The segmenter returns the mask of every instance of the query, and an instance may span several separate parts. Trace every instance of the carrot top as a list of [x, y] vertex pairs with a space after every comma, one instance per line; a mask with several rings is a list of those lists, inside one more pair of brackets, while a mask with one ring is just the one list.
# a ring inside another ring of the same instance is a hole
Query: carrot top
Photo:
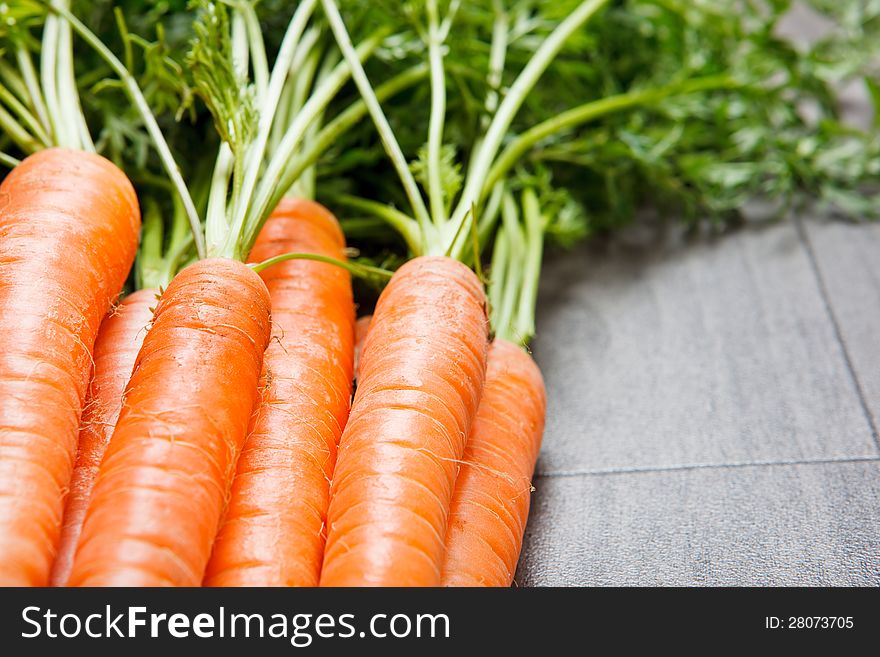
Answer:
[[[145, 175], [145, 183], [173, 193], [172, 221], [164, 221], [160, 207], [150, 195], [144, 195], [145, 215], [143, 241], [135, 274], [138, 287], [164, 287], [179, 268], [192, 258], [223, 257], [244, 261], [266, 218], [284, 194], [313, 195], [315, 160], [348, 129], [367, 115], [366, 103], [357, 98], [323, 125], [327, 107], [349, 79], [349, 66], [336, 49], [326, 27], [314, 17], [317, 0], [307, 0], [296, 7], [271, 68], [254, 2], [229, 3], [199, 0], [185, 68], [154, 48], [151, 57], [160, 61], [166, 79], [189, 72], [192, 78], [167, 85], [185, 96], [193, 90], [208, 107], [221, 143], [212, 167], [201, 165], [208, 160], [197, 155], [195, 172], [186, 182], [147, 99], [131, 71], [133, 44], [152, 47], [129, 35], [122, 12], [115, 9], [115, 18], [125, 49], [122, 60], [70, 10], [70, 0], [28, 0], [14, 8], [1, 29], [16, 51], [17, 68], [5, 65], [0, 50], [0, 78], [11, 87], [0, 86], [0, 127], [13, 138], [18, 149], [27, 153], [52, 145], [95, 150], [79, 102], [73, 66], [72, 36], [76, 32], [120, 81], [101, 80], [98, 85], [119, 87], [126, 93], [157, 152], [169, 180]], [[404, 90], [426, 75], [426, 67], [416, 66], [402, 71], [376, 91], [384, 99]], [[367, 59], [380, 47], [389, 30], [381, 29], [370, 32], [357, 49], [357, 57]], [[352, 263], [338, 263], [357, 275], [388, 278], [388, 271]], [[14, 156], [0, 152], [0, 159], [13, 167], [18, 161]], [[33, 40], [34, 27], [43, 26], [42, 45]], [[40, 49], [40, 76], [32, 60], [32, 51]], [[289, 254], [285, 259], [307, 257], [311, 254]], [[3, 4], [0, 13], [9, 13], [8, 5]], [[188, 106], [177, 107], [178, 117]]]
[[[68, 22], [53, 14], [47, 14], [39, 3], [26, 1], [11, 5], [4, 3], [0, 8], [0, 34], [7, 46], [2, 53], [2, 83], [0, 87], [0, 128], [21, 151], [28, 154], [53, 146], [95, 152], [95, 148], [82, 112], [73, 63], [72, 31]], [[18, 159], [4, 152], [0, 157], [5, 165], [16, 166]], [[64, 9], [69, 8], [69, 0], [55, 0], [55, 5]], [[34, 27], [42, 27], [42, 36], [38, 39], [34, 34]], [[39, 51], [39, 61], [34, 64], [33, 51]]]
[[[638, 212], [639, 202], [681, 202], [686, 217], [698, 212], [715, 219], [758, 195], [787, 206], [803, 192], [835, 201], [846, 213], [871, 215], [874, 195], [858, 196], [876, 187], [876, 139], [837, 124], [829, 80], [865, 75], [877, 12], [853, 10], [841, 19], [841, 27], [812, 53], [799, 51], [775, 35], [787, 3], [779, 3], [759, 16], [748, 14], [735, 1], [702, 4], [629, 0], [613, 3], [571, 0], [554, 3], [485, 3], [479, 7], [450, 0], [425, 0], [404, 10], [424, 48], [416, 51], [429, 65], [429, 89], [402, 108], [370, 101], [370, 112], [400, 182], [389, 185], [384, 171], [359, 186], [370, 198], [340, 196], [339, 203], [371, 216], [341, 222], [364, 238], [380, 236], [388, 225], [401, 235], [411, 254], [448, 254], [479, 267], [482, 250], [492, 248], [488, 293], [495, 333], [524, 346], [534, 333], [535, 297], [545, 235], [571, 240], [593, 229], [621, 224]], [[350, 53], [345, 23], [333, 0], [321, 0], [343, 52]], [[372, 91], [366, 72], [353, 65], [355, 83], [368, 102]], [[817, 106], [819, 125], [801, 117], [799, 108]], [[429, 106], [427, 122], [416, 119], [422, 106]]]
[[522, 68], [504, 96], [500, 98], [497, 89], [505, 62], [505, 45], [510, 26], [505, 23], [507, 13], [499, 11], [500, 20], [493, 33], [492, 53], [488, 75], [490, 86], [494, 91], [487, 99], [485, 129], [481, 139], [474, 147], [467, 168], [455, 160], [455, 150], [444, 142], [444, 129], [447, 111], [445, 58], [446, 42], [454, 26], [460, 2], [449, 2], [442, 13], [439, 0], [426, 0], [424, 16], [417, 16], [415, 29], [426, 47], [430, 81], [430, 114], [425, 144], [415, 165], [408, 163], [367, 75], [358, 60], [345, 23], [334, 0], [321, 0], [327, 19], [341, 49], [352, 70], [352, 77], [364, 99], [411, 208], [411, 214], [362, 199], [346, 199], [349, 204], [377, 215], [399, 232], [413, 255], [447, 255], [463, 261], [473, 257], [474, 241], [469, 237], [477, 231], [478, 218], [490, 193], [492, 184], [513, 165], [502, 162], [491, 177], [503, 142], [516, 115], [541, 76], [572, 35], [588, 21], [606, 4], [608, 0], [582, 0], [556, 25]]
[[[170, 149], [146, 98], [128, 67], [119, 60], [99, 38], [70, 12], [71, 0], [24, 0], [18, 3], [0, 5], [0, 36], [4, 37], [4, 49], [0, 51], [0, 128], [19, 151], [28, 155], [44, 148], [57, 147], [93, 152], [98, 151], [83, 112], [74, 64], [74, 34], [79, 35], [108, 65], [119, 81], [156, 150], [172, 185], [179, 192], [179, 201], [194, 233], [200, 254], [203, 249], [198, 231], [198, 215]], [[17, 157], [0, 151], [0, 164], [12, 167], [20, 163]], [[38, 53], [37, 64], [33, 54]]]
[[[212, 118], [221, 145], [212, 162], [200, 155], [190, 158], [198, 168], [187, 186], [144, 97], [129, 71], [131, 43], [121, 11], [115, 14], [126, 49], [125, 64], [62, 4], [53, 4], [51, 10], [83, 37], [118, 76], [156, 146], [176, 195], [170, 228], [166, 230], [155, 206], [148, 199], [144, 236], [137, 274], [140, 284], [163, 284], [189, 257], [192, 248], [198, 257], [224, 257], [244, 261], [268, 215], [286, 193], [313, 196], [316, 159], [368, 113], [365, 103], [357, 98], [324, 124], [328, 106], [350, 78], [349, 63], [340, 56], [325, 25], [314, 16], [318, 0], [306, 0], [297, 5], [271, 66], [254, 2], [195, 1], [191, 7], [196, 10], [189, 50], [183, 65], [171, 62], [180, 76], [179, 88], [202, 98]], [[375, 91], [384, 99], [405, 90], [426, 75], [427, 67], [416, 66], [400, 72]], [[370, 32], [357, 47], [357, 57], [365, 61], [381, 46], [389, 31], [383, 28]], [[352, 272], [372, 276], [387, 274], [351, 265]], [[208, 183], [192, 190], [201, 173]], [[185, 236], [183, 217], [188, 221], [191, 237]], [[177, 110], [178, 117], [188, 107], [186, 103]]]
[[[321, 153], [367, 113], [364, 103], [357, 100], [324, 125], [328, 107], [351, 77], [351, 65], [334, 46], [325, 27], [315, 15], [318, 0], [306, 0], [297, 6], [286, 29], [271, 67], [254, 4], [246, 2], [231, 4], [201, 0], [186, 68], [192, 71], [195, 92], [205, 101], [222, 142], [214, 164], [205, 217], [206, 248], [208, 255], [244, 259], [252, 247], [265, 220], [284, 195], [290, 193], [306, 197], [314, 195], [314, 164]], [[381, 28], [367, 35], [354, 51], [358, 63], [374, 55], [389, 32]], [[400, 73], [380, 90], [385, 97], [401, 91], [425, 74], [418, 68]]]
[[151, 196], [145, 196], [142, 201], [142, 236], [134, 271], [136, 289], [154, 288], [165, 289], [178, 271], [191, 261], [194, 243], [193, 234], [188, 225], [185, 209], [179, 197], [175, 195], [173, 199], [173, 206], [170, 226], [166, 226], [165, 218], [157, 200]]

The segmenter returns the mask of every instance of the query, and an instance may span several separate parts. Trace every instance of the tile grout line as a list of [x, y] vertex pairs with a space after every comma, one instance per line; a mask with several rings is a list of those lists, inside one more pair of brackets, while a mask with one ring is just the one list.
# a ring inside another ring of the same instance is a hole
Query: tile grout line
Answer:
[[639, 466], [606, 468], [602, 469], [540, 472], [534, 475], [533, 479], [548, 478], [556, 478], [626, 474], [660, 473], [699, 470], [735, 469], [753, 467], [804, 465], [821, 465], [880, 462], [880, 456], [858, 456], [822, 459], [800, 459], [784, 460], [750, 461], [727, 463], [704, 463], [662, 466]]
[[824, 306], [831, 322], [834, 333], [842, 353], [846, 367], [853, 382], [862, 411], [870, 429], [875, 448], [880, 452], [880, 435], [867, 401], [862, 384], [855, 370], [852, 359], [843, 337], [843, 333], [839, 322], [830, 300], [827, 285], [820, 269], [814, 248], [802, 220], [799, 216], [794, 219], [797, 234], [806, 252], [810, 266], [815, 277]]

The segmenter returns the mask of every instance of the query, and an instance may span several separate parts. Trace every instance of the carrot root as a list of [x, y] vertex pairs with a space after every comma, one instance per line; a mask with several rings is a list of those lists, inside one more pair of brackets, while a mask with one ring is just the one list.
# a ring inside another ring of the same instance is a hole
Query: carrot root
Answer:
[[76, 459], [65, 506], [58, 551], [50, 575], [50, 586], [64, 586], [67, 581], [88, 504], [97, 474], [122, 408], [122, 395], [131, 375], [137, 355], [143, 342], [160, 291], [154, 289], [143, 289], [130, 294], [110, 312], [101, 324], [94, 348], [94, 369], [81, 421]]
[[357, 319], [355, 329], [354, 371], [355, 380], [357, 380], [361, 352], [367, 336], [372, 318], [372, 315], [366, 315]]
[[508, 586], [512, 583], [521, 548], [530, 505], [531, 481], [543, 433], [546, 404], [545, 388], [540, 371], [530, 355], [514, 344], [497, 338], [490, 347], [486, 378], [477, 416], [472, 427], [452, 502], [446, 538], [446, 552], [442, 580], [443, 586]]
[[[273, 336], [264, 358], [263, 397], [240, 458], [228, 508], [209, 563], [204, 584], [212, 586], [317, 586], [320, 575], [329, 492], [338, 442], [348, 416], [351, 398], [354, 330], [354, 309], [350, 276], [346, 271], [333, 265], [304, 260], [293, 260], [274, 265], [261, 273], [270, 293], [273, 311]], [[320, 205], [303, 199], [285, 199], [268, 219], [249, 258], [256, 263], [287, 252], [312, 252], [344, 260], [344, 238], [335, 218]]]
[[485, 372], [488, 334], [485, 299], [480, 281], [465, 265], [445, 257], [417, 257], [399, 269], [379, 298], [361, 358], [359, 380], [349, 420], [342, 437], [331, 489], [327, 540], [321, 586], [388, 585], [439, 585], [449, 504], [469, 428], [476, 413]]
[[198, 261], [180, 272], [162, 295], [124, 395], [123, 408], [95, 482], [69, 581], [70, 585], [113, 585], [122, 586], [197, 585], [201, 582], [232, 479], [235, 466], [258, 395], [257, 385], [270, 331], [268, 291], [259, 276], [243, 264], [225, 258]]

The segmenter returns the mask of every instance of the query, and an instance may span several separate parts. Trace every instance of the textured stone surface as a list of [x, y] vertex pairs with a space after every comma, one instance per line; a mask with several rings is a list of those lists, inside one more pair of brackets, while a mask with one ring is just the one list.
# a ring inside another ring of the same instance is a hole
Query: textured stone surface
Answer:
[[[662, 467], [877, 456], [877, 446], [811, 260], [794, 222], [746, 226], [722, 236], [686, 238], [673, 230], [669, 236], [644, 228], [604, 241], [590, 243], [571, 253], [550, 259], [543, 282], [534, 352], [548, 382], [548, 426], [538, 471], [545, 474], [627, 468]], [[875, 296], [880, 316], [880, 294]]]
[[525, 548], [516, 581], [521, 586], [644, 585], [880, 585], [880, 462], [864, 462], [704, 468], [636, 473], [537, 478], [532, 518], [528, 526]]
[[829, 310], [835, 320], [840, 338], [858, 380], [864, 405], [871, 417], [875, 436], [880, 418], [880, 224], [855, 224], [823, 219], [802, 222], [808, 248], [815, 257], [817, 274], [828, 300]]
[[[535, 355], [545, 374], [548, 391], [548, 420], [532, 511], [516, 582], [524, 585], [880, 585], [880, 269], [880, 226], [837, 222], [824, 216], [773, 224], [755, 223], [718, 237], [682, 236], [681, 231], [641, 227], [607, 240], [593, 241], [568, 254], [549, 253], [541, 291]], [[829, 27], [800, 3], [780, 28], [780, 34], [805, 45]], [[851, 84], [841, 89], [841, 107], [848, 122], [862, 127], [872, 123], [864, 85]]]
[[880, 227], [809, 218], [780, 223], [747, 225], [720, 236], [690, 236], [653, 224], [549, 258], [542, 289], [535, 354], [547, 380], [549, 405], [547, 431], [535, 481], [536, 493], [517, 580], [520, 585], [727, 585], [790, 584], [827, 585], [880, 584], [880, 455], [876, 432], [880, 404]]

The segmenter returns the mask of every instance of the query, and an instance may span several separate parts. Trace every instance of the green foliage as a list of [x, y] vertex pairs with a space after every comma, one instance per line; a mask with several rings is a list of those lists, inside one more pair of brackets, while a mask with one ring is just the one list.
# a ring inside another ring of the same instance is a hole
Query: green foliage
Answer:
[[[548, 226], [549, 236], [570, 242], [577, 236], [632, 221], [647, 204], [692, 221], [733, 219], [748, 200], [762, 196], [782, 203], [782, 209], [815, 200], [845, 215], [860, 219], [877, 215], [879, 137], [861, 133], [842, 122], [837, 99], [837, 84], [860, 78], [878, 105], [877, 57], [880, 46], [880, 1], [850, 3], [816, 0], [812, 3], [839, 23], [807, 48], [781, 37], [779, 26], [792, 4], [786, 1], [694, 0], [618, 0], [575, 35], [529, 95], [512, 128], [511, 137], [575, 105], [637, 90], [657, 89], [708, 76], [726, 75], [739, 82], [736, 88], [677, 95], [609, 115], [548, 137], [527, 153], [519, 165], [520, 172], [541, 170], [570, 199], [559, 226]], [[461, 4], [448, 38], [444, 61], [447, 75], [446, 155], [454, 147], [458, 162], [467, 162], [485, 127], [481, 119], [490, 86], [487, 78], [492, 30], [503, 6], [508, 26], [508, 47], [500, 89], [501, 95], [562, 15], [570, 11], [575, 2], [518, 1]], [[331, 176], [344, 176], [345, 191], [406, 205], [384, 160], [374, 155], [381, 147], [366, 124], [334, 149], [341, 161], [327, 159], [322, 171]], [[423, 145], [429, 100], [427, 84], [386, 104], [385, 110], [400, 143], [422, 181]], [[395, 59], [369, 71], [377, 81], [403, 66], [427, 57], [417, 35], [418, 2], [402, 13], [399, 3], [373, 2], [376, 12], [395, 25]]]
[[559, 245], [569, 247], [587, 236], [591, 228], [588, 222], [585, 208], [566, 187], [553, 186], [552, 174], [549, 169], [541, 165], [535, 165], [529, 173], [521, 169], [512, 180], [511, 188], [516, 189], [527, 187], [534, 191], [545, 220], [544, 233]]
[[528, 160], [551, 168], [556, 184], [569, 188], [588, 211], [591, 226], [610, 227], [633, 219], [644, 205], [651, 205], [691, 220], [733, 218], [748, 200], [759, 196], [783, 202], [783, 209], [815, 199], [850, 218], [874, 218], [880, 209], [877, 170], [880, 146], [877, 135], [864, 134], [843, 123], [838, 106], [837, 85], [846, 80], [861, 79], [869, 90], [875, 90], [880, 23], [880, 3], [815, 2], [838, 22], [808, 48], [779, 37], [779, 25], [789, 8], [790, 2], [763, 2], [668, 0], [628, 0], [615, 3], [593, 26], [594, 41], [585, 38], [570, 47], [547, 73], [517, 122], [521, 129], [546, 117], [549, 107], [557, 111], [574, 104], [571, 99], [590, 100], [637, 89], [648, 89], [709, 75], [728, 74], [740, 82], [738, 88], [669, 97], [657, 103], [616, 114], [548, 138], [528, 155]]
[[[461, 188], [463, 178], [461, 172], [461, 164], [457, 161], [455, 145], [445, 144], [441, 147], [439, 167], [444, 203], [448, 213], [448, 211]], [[428, 148], [426, 144], [419, 148], [416, 160], [411, 163], [410, 167], [418, 182], [427, 190], [428, 186], [427, 174], [428, 168]]]
[[223, 3], [206, 0], [198, 0], [192, 5], [199, 8], [199, 15], [193, 25], [194, 33], [186, 60], [187, 68], [191, 71], [196, 91], [210, 110], [217, 132], [236, 154], [240, 153], [250, 140], [256, 121], [256, 111], [254, 105], [254, 91], [244, 72], [237, 70], [233, 57], [229, 12]]
[[[172, 137], [181, 131], [177, 123], [185, 117], [194, 122], [196, 118], [192, 89], [181, 61], [182, 56], [180, 30], [167, 31], [160, 12], [167, 9], [167, 3], [157, 3], [148, 11], [149, 21], [142, 15], [135, 14], [132, 21], [117, 6], [112, 13], [114, 31], [109, 34], [119, 41], [119, 50], [123, 53], [126, 66], [138, 79], [139, 84], [152, 110], [161, 120], [165, 133]], [[97, 62], [99, 74], [104, 76], [85, 90], [86, 101], [91, 109], [99, 114], [100, 120], [93, 122], [100, 127], [96, 144], [97, 149], [130, 171], [142, 172], [154, 169], [158, 172], [157, 163], [152, 161], [152, 143], [144, 130], [141, 116], [125, 102], [121, 81]], [[133, 31], [134, 24], [153, 37], [149, 38]], [[171, 139], [172, 145], [183, 146], [182, 139]]]
[[[540, 197], [550, 239], [566, 243], [634, 219], [647, 204], [689, 221], [733, 219], [748, 200], [761, 196], [779, 202], [782, 209], [814, 201], [856, 220], [877, 215], [880, 139], [875, 132], [866, 134], [844, 123], [836, 96], [840, 83], [862, 81], [874, 106], [874, 131], [880, 126], [880, 0], [811, 0], [809, 4], [830, 18], [823, 33], [812, 44], [794, 43], [780, 36], [780, 24], [793, 3], [786, 0], [616, 0], [574, 35], [526, 99], [512, 126], [507, 142], [534, 125], [580, 104], [631, 91], [660, 88], [707, 76], [726, 74], [740, 82], [738, 88], [677, 95], [607, 115], [547, 137], [526, 153], [507, 181], [516, 190], [527, 181]], [[249, 126], [254, 126], [253, 91], [233, 65], [226, 4], [203, 0], [189, 7], [184, 0], [74, 0], [74, 11], [131, 65], [188, 177], [212, 171], [218, 137], [236, 146], [247, 142]], [[441, 163], [444, 201], [448, 207], [460, 192], [462, 169], [485, 131], [486, 98], [496, 91], [500, 98], [558, 21], [577, 5], [577, 0], [461, 1], [444, 48], [447, 108]], [[149, 180], [161, 171], [141, 125], [104, 65], [80, 44], [75, 44], [77, 71], [84, 107], [100, 148], [139, 180]], [[342, 192], [372, 198], [400, 208], [408, 207], [369, 119], [339, 138], [317, 163], [318, 197], [329, 204]], [[345, 0], [339, 3], [355, 42], [382, 26], [392, 33], [365, 67], [376, 85], [428, 57], [423, 37], [426, 26], [425, 1]], [[384, 110], [420, 184], [425, 185], [425, 138], [430, 102], [428, 81], [384, 103]], [[22, 43], [35, 57], [44, 10], [36, 0], [20, 0], [2, 7], [15, 21], [0, 20], [0, 60], [9, 67], [15, 67], [13, 48]], [[262, 0], [256, 4], [271, 60], [296, 3]], [[494, 87], [487, 76], [493, 30], [504, 20], [507, 48], [500, 84]], [[383, 249], [396, 243], [381, 223], [358, 222], [359, 242], [369, 251], [371, 233]], [[327, 110], [327, 121], [359, 98], [350, 83]], [[0, 148], [18, 156], [15, 145], [2, 138]], [[141, 187], [142, 194], [166, 194], [158, 187]], [[439, 1], [441, 19], [453, 3]], [[119, 6], [125, 23], [116, 21], [114, 6]]]
[[32, 35], [32, 28], [42, 24], [45, 14], [45, 9], [40, 3], [32, 0], [20, 0], [12, 3], [6, 2], [0, 3], [0, 52], [5, 52], [13, 47], [22, 45], [30, 51], [38, 48], [38, 43]]

